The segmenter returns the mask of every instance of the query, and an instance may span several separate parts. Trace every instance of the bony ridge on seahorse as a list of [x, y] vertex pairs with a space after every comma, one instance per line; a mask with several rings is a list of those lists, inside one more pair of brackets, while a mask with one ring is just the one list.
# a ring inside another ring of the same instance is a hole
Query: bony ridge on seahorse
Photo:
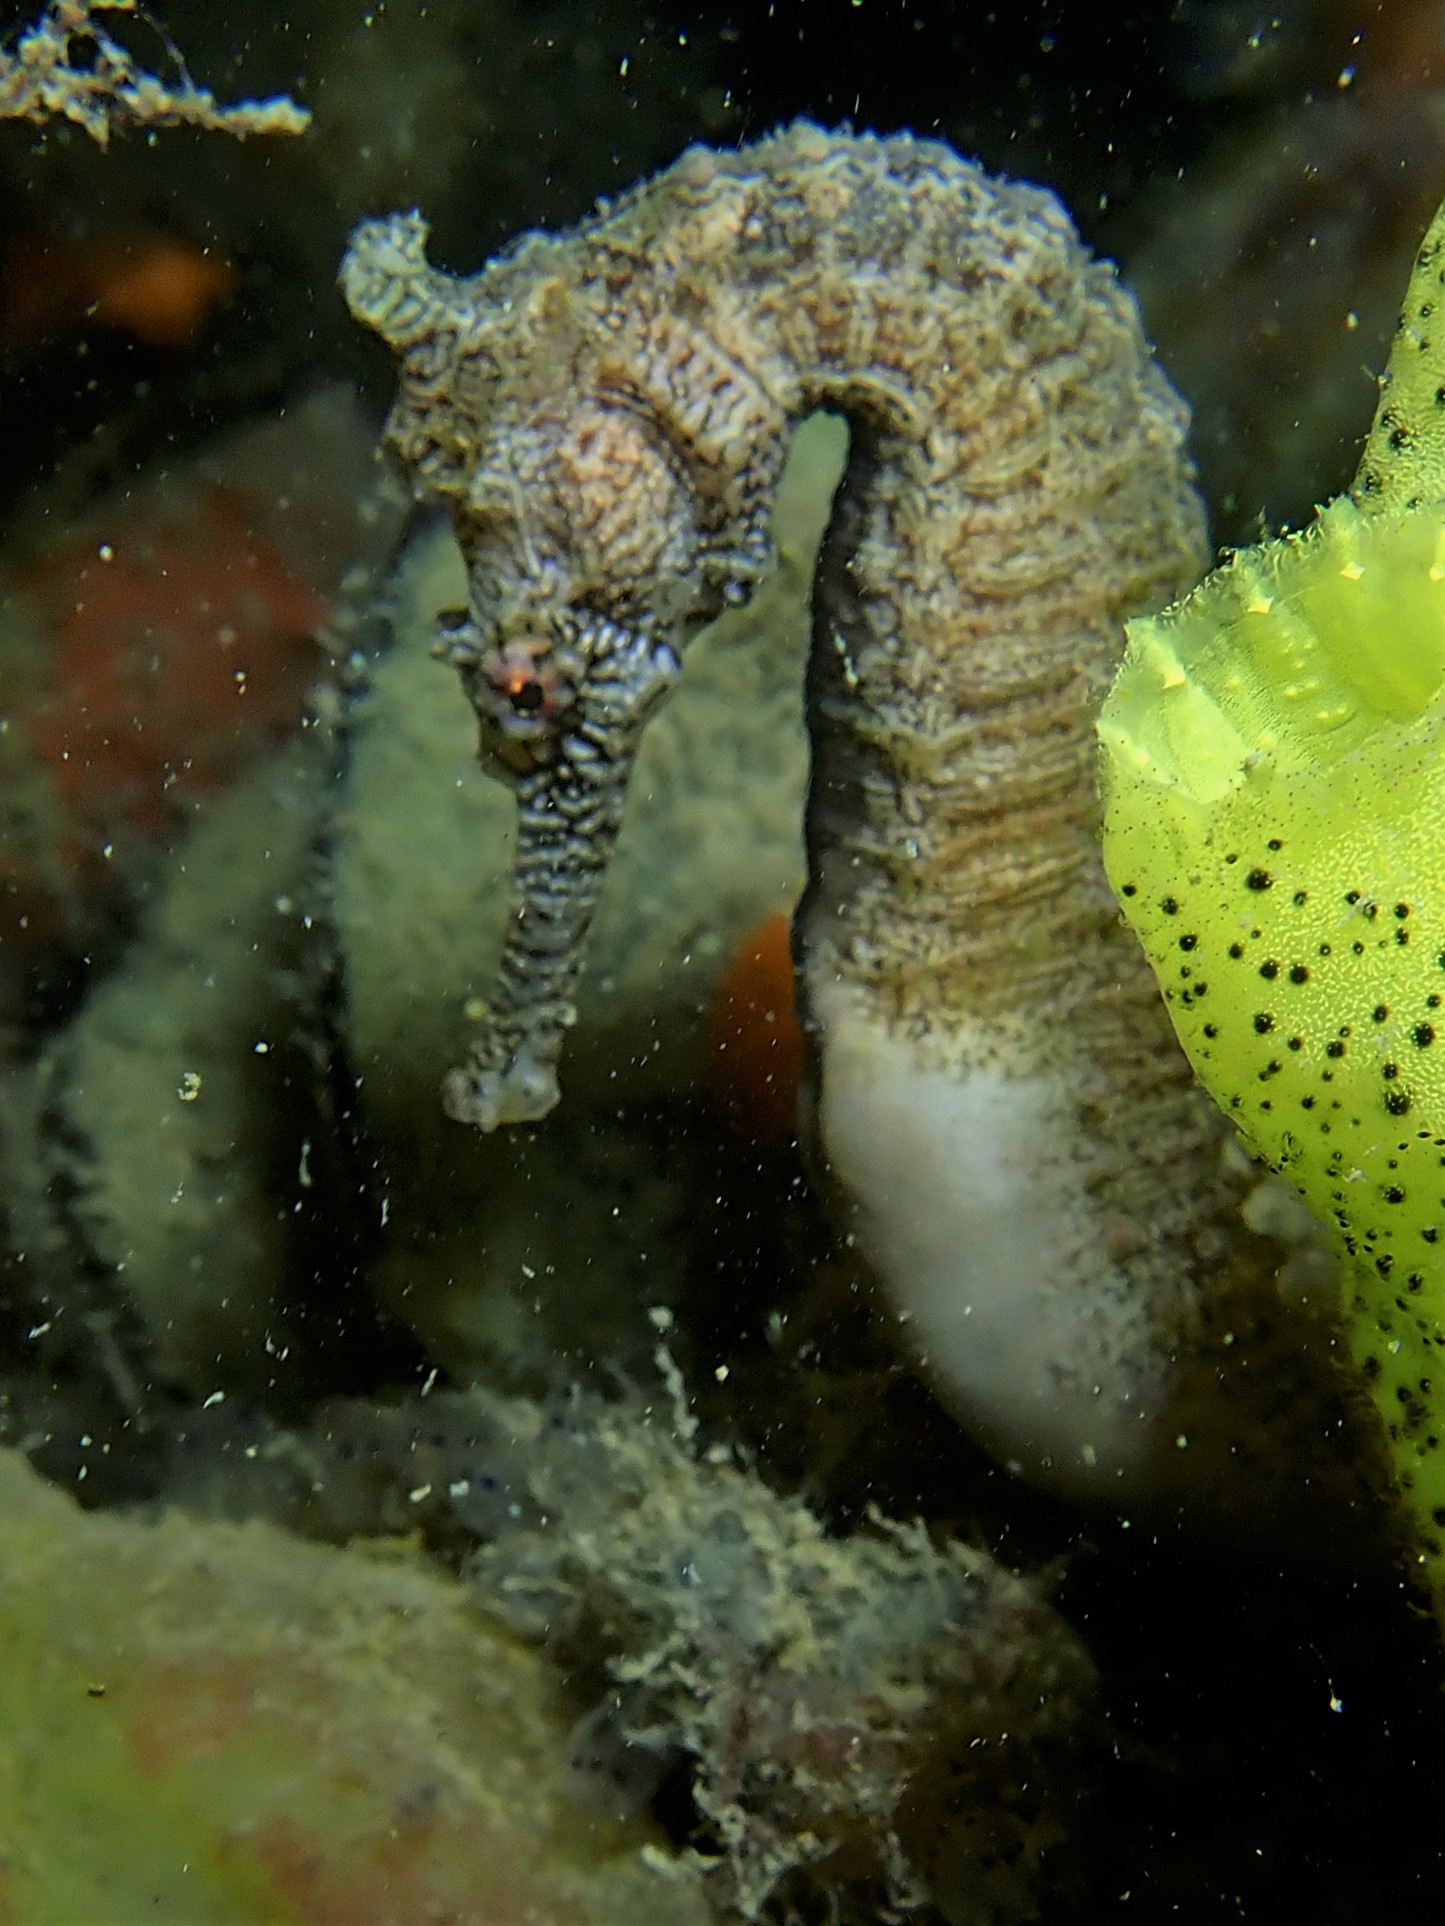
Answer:
[[1374, 423], [1353, 486], [1302, 533], [1235, 554], [1177, 608], [1130, 625], [1127, 656], [1101, 716], [1108, 870], [1161, 982], [1177, 1031], [1199, 1075], [1258, 1154], [1290, 1178], [1334, 1237], [1342, 1257], [1346, 1322], [1355, 1358], [1379, 1408], [1438, 1613], [1445, 1619], [1445, 864], [1445, 209], [1440, 210], [1418, 253]]
[[1156, 607], [1198, 577], [1204, 526], [1184, 455], [1185, 412], [1148, 355], [1134, 307], [1109, 266], [1090, 260], [1051, 194], [991, 178], [935, 142], [826, 133], [803, 124], [733, 153], [700, 149], [567, 234], [525, 236], [473, 277], [456, 279], [429, 265], [419, 216], [363, 224], [342, 269], [347, 300], [403, 360], [387, 441], [419, 494], [447, 507], [468, 569], [471, 603], [443, 644], [481, 718], [483, 746], [512, 769], [520, 808], [514, 909], [488, 1017], [445, 1093], [452, 1114], [488, 1130], [549, 1111], [586, 928], [644, 719], [673, 680], [685, 642], [768, 565], [770, 504], [794, 424], [820, 408], [847, 417], [851, 447], [817, 568], [807, 698], [813, 763], [806, 822], [811, 882], [793, 928], [802, 1007], [813, 1050], [817, 1138], [849, 1224], [945, 1399], [1008, 1462], [1059, 1487], [1135, 1505], [1194, 1481], [1265, 1511], [1275, 1465], [1249, 1414], [1250, 1330], [1269, 1321], [1279, 1248], [1239, 1222], [1252, 1178], [1174, 1044], [1158, 990], [1108, 891], [1098, 850], [1092, 723], [1129, 613]]

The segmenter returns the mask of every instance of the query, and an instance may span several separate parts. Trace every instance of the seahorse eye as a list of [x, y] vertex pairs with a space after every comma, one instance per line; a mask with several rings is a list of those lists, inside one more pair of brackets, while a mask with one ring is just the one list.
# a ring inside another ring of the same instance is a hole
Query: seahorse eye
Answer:
[[553, 641], [539, 634], [515, 635], [484, 653], [464, 680], [483, 726], [483, 747], [519, 773], [534, 770], [554, 761], [576, 700], [572, 665], [560, 658]]
[[520, 715], [530, 717], [537, 715], [544, 707], [547, 701], [547, 690], [540, 678], [524, 675], [515, 675], [508, 684], [506, 692], [513, 708]]

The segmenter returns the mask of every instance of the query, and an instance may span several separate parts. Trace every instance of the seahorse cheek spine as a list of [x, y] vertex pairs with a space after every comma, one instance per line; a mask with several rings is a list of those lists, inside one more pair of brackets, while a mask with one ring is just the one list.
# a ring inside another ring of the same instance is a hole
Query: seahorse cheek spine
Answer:
[[[734, 154], [698, 151], [568, 236], [530, 237], [468, 282], [429, 268], [414, 219], [359, 229], [343, 277], [353, 308], [407, 357], [390, 440], [421, 491], [448, 502], [471, 567], [473, 699], [510, 682], [499, 654], [520, 622], [561, 690], [552, 756], [522, 779], [517, 909], [491, 1016], [449, 1101], [486, 1128], [548, 1107], [591, 897], [616, 821], [651, 649], [676, 648], [767, 562], [767, 512], [792, 424], [820, 406], [848, 417], [852, 446], [818, 568], [808, 702], [814, 764], [807, 824], [812, 881], [795, 926], [803, 1003], [815, 1050], [821, 1139], [846, 1217], [943, 1395], [1008, 1458], [1060, 1486], [1133, 1496], [1188, 1475], [1259, 1474], [1251, 1443], [1220, 1421], [1221, 1352], [1239, 1316], [1231, 1294], [1258, 1292], [1261, 1251], [1238, 1231], [1241, 1178], [1224, 1165], [1220, 1121], [1193, 1086], [1146, 965], [1119, 921], [1096, 849], [1092, 725], [1125, 614], [1160, 605], [1198, 573], [1203, 527], [1183, 457], [1184, 412], [1151, 363], [1131, 304], [1045, 192], [992, 180], [934, 143], [829, 135], [804, 125]], [[618, 698], [595, 715], [586, 706], [607, 674]], [[1171, 1449], [1201, 1417], [1192, 1458]]]

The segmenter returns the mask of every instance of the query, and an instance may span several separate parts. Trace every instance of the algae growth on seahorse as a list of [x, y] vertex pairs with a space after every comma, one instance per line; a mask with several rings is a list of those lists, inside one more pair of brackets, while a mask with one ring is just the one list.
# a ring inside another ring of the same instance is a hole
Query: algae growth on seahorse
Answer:
[[419, 216], [367, 223], [355, 234], [342, 278], [353, 312], [397, 349], [403, 369], [387, 440], [418, 494], [449, 512], [469, 574], [469, 604], [442, 640], [519, 799], [516, 891], [502, 964], [468, 1062], [446, 1087], [451, 1113], [484, 1129], [541, 1118], [554, 1103], [588, 920], [619, 819], [639, 729], [675, 679], [689, 637], [769, 565], [770, 507], [793, 427], [817, 409], [846, 418], [850, 450], [816, 571], [807, 702], [812, 768], [806, 828], [811, 881], [792, 933], [815, 1085], [817, 1136], [848, 1230], [889, 1294], [907, 1344], [954, 1408], [1009, 1463], [1056, 1486], [1134, 1505], [1191, 1484], [1214, 1495], [1290, 1487], [1247, 1391], [1258, 1378], [1277, 1409], [1303, 1393], [1297, 1359], [1264, 1368], [1250, 1333], [1284, 1324], [1273, 1290], [1283, 1251], [1239, 1218], [1254, 1180], [1174, 1043], [1156, 984], [1110, 897], [1098, 848], [1093, 723], [1129, 614], [1160, 606], [1203, 566], [1203, 522], [1184, 451], [1185, 411], [1150, 358], [1132, 301], [1046, 191], [993, 178], [935, 142], [835, 134], [802, 125], [735, 152], [700, 149], [568, 233], [526, 235], [473, 277], [455, 278], [429, 264]]
[[1445, 1541], [1445, 833], [1445, 208], [1420, 248], [1373, 426], [1351, 494], [1332, 502], [1305, 532], [1236, 554], [1176, 609], [1130, 625], [1128, 656], [1102, 713], [1108, 873], [1158, 975], [1179, 1035], [1202, 1081], [1236, 1121], [1250, 1147], [1293, 1180], [1343, 1251], [1350, 1342], [1382, 1415], [1432, 1578]]

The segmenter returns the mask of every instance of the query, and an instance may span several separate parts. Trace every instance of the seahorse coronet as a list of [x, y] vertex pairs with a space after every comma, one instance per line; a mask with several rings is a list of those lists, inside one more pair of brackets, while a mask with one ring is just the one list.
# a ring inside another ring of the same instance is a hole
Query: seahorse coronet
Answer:
[[619, 819], [636, 735], [692, 634], [747, 588], [771, 553], [769, 508], [794, 425], [819, 408], [847, 418], [850, 449], [817, 566], [807, 701], [813, 765], [806, 821], [811, 880], [794, 928], [820, 1146], [847, 1221], [941, 1393], [1006, 1460], [1064, 1489], [1129, 1499], [1219, 1482], [1263, 1509], [1271, 1449], [1239, 1414], [1240, 1300], [1268, 1289], [1280, 1251], [1242, 1230], [1237, 1210], [1250, 1184], [1220, 1153], [1226, 1129], [1193, 1084], [1145, 961], [1119, 919], [1098, 855], [1092, 718], [1120, 648], [1122, 621], [1185, 590], [1203, 568], [1203, 520], [1184, 450], [1186, 412], [1151, 359], [1131, 299], [1046, 190], [992, 177], [936, 141], [826, 131], [804, 122], [736, 151], [700, 148], [564, 234], [523, 236], [477, 274], [453, 281], [417, 264], [418, 226], [363, 226], [342, 273], [357, 312], [402, 352], [388, 445], [418, 491], [448, 508], [469, 573], [467, 691], [495, 734], [507, 652], [524, 636], [539, 672], [565, 628], [584, 670], [552, 754], [517, 774], [520, 819], [515, 907], [487, 1017], [447, 1094], [449, 1110], [486, 1128], [536, 1117], [552, 1094], [591, 906]]

